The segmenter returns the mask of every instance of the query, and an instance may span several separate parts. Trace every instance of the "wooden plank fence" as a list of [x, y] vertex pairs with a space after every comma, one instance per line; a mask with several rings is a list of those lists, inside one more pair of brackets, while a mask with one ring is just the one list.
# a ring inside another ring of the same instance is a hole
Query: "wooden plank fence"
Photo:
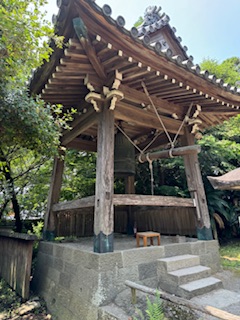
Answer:
[[[196, 236], [196, 227], [195, 208], [191, 207], [145, 207], [131, 206], [130, 215], [130, 221], [134, 222], [135, 220], [137, 226], [137, 230], [140, 231], [152, 230], [167, 235], [177, 235]], [[89, 207], [87, 208], [82, 208], [57, 212], [57, 236], [73, 236], [80, 237], [93, 235], [94, 211], [93, 207]], [[114, 223], [114, 231], [117, 233], [127, 233], [127, 223], [129, 206], [115, 206]]]
[[31, 270], [33, 244], [37, 237], [25, 234], [15, 233], [11, 231], [4, 230], [0, 230], [0, 277], [4, 279], [24, 300], [29, 298], [29, 293]]

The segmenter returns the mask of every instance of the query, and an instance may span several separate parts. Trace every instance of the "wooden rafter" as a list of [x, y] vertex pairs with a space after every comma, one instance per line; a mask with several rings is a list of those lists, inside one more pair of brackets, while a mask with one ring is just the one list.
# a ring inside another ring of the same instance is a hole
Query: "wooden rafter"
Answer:
[[73, 124], [73, 128], [71, 131], [67, 131], [63, 136], [61, 140], [61, 144], [65, 146], [66, 145], [69, 143], [79, 135], [85, 131], [87, 129], [97, 122], [97, 115], [93, 109], [91, 109], [91, 110], [77, 119]]
[[177, 68], [175, 63], [163, 57], [160, 59], [153, 50], [143, 50], [142, 44], [135, 41], [123, 33], [114, 26], [108, 23], [108, 28], [104, 27], [104, 25], [98, 23], [99, 13], [91, 9], [90, 5], [85, 2], [81, 3], [75, 2], [77, 10], [86, 24], [86, 27], [90, 29], [92, 33], [101, 35], [101, 42], [105, 38], [104, 42], [114, 44], [115, 48], [121, 48], [125, 55], [132, 57], [133, 56], [138, 61], [144, 61], [145, 65], [150, 67], [154, 70], [160, 70], [164, 74], [171, 74], [173, 78], [184, 83], [191, 83], [193, 87], [208, 93], [216, 98], [228, 100], [231, 103], [240, 104], [240, 96], [233, 96], [231, 93], [217, 87], [210, 82], [193, 73], [186, 71], [181, 68]]
[[225, 107], [213, 106], [214, 107], [209, 106], [207, 107], [202, 107], [202, 113], [208, 114], [211, 115], [211, 114], [214, 115], [214, 114], [218, 115], [222, 114], [220, 115], [232, 115], [232, 117], [235, 113], [237, 115], [239, 113], [236, 109], [232, 109], [230, 108], [226, 109]]
[[[106, 79], [107, 77], [106, 73], [98, 57], [94, 48], [90, 42], [90, 40], [83, 37], [82, 37], [80, 38], [79, 39], [80, 43], [82, 46], [93, 68], [98, 76], [102, 79]], [[71, 44], [71, 39], [70, 41], [70, 46]]]

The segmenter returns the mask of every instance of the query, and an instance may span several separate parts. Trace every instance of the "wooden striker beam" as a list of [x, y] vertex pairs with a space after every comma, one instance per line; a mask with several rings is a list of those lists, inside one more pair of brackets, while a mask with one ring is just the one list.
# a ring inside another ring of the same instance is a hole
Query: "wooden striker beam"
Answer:
[[192, 154], [196, 154], [200, 152], [201, 148], [202, 147], [195, 145], [191, 145], [193, 146], [188, 146], [184, 147], [176, 148], [168, 150], [159, 151], [140, 155], [140, 161], [145, 162], [149, 160], [155, 160], [165, 158], [169, 158], [177, 156], [182, 156]]

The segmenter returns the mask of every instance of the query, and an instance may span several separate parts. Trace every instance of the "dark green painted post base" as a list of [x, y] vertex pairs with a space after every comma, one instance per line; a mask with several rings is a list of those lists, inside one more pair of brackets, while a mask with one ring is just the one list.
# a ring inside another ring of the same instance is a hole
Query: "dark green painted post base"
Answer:
[[113, 252], [113, 237], [114, 239], [113, 233], [107, 236], [101, 232], [97, 235], [94, 235], [94, 252], [98, 253], [102, 253]]
[[43, 231], [43, 240], [48, 241], [54, 241], [55, 237], [55, 233], [52, 231], [47, 230]]
[[199, 229], [201, 228], [197, 228], [197, 234], [198, 240], [213, 240], [212, 229], [210, 228], [202, 227], [204, 228]]

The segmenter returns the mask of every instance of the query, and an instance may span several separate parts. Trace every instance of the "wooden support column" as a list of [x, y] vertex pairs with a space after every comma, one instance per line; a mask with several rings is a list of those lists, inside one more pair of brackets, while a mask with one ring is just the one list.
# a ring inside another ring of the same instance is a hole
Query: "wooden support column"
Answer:
[[[132, 206], [127, 206], [127, 233], [128, 235], [132, 235], [134, 234], [134, 230], [135, 220], [134, 210]], [[135, 176], [133, 175], [125, 178], [125, 194], [135, 194]]]
[[131, 176], [127, 176], [125, 179], [125, 193], [128, 194], [135, 194], [135, 176], [133, 175]]
[[[192, 154], [183, 155], [188, 187], [192, 198], [196, 205], [197, 219], [197, 234], [199, 240], [211, 240], [213, 239], [209, 213], [207, 203], [205, 192], [202, 179], [198, 158], [197, 152]], [[189, 131], [187, 127], [185, 129], [185, 134], [182, 138], [183, 143], [190, 145], [194, 145], [194, 137]]]
[[55, 156], [53, 170], [51, 180], [49, 193], [48, 197], [47, 208], [46, 213], [44, 219], [44, 230], [43, 235], [44, 239], [49, 240], [53, 240], [55, 235], [56, 223], [56, 214], [52, 209], [53, 205], [59, 202], [60, 193], [62, 182], [62, 177], [64, 168], [64, 164], [63, 153], [56, 157]]
[[96, 183], [95, 200], [94, 223], [94, 252], [100, 253], [113, 252], [113, 232], [114, 214], [113, 201], [114, 179], [114, 111], [109, 109], [110, 102], [104, 102], [101, 109], [98, 120], [97, 156], [97, 164]]

